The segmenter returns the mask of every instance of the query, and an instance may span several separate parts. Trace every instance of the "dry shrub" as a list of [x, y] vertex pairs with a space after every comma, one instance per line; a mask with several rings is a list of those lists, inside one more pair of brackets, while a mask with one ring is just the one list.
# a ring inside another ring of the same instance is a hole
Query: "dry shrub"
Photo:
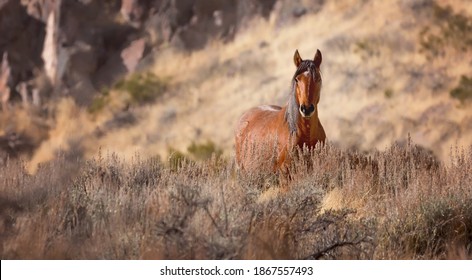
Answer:
[[430, 11], [432, 19], [432, 24], [423, 28], [420, 34], [420, 38], [421, 51], [426, 52], [430, 58], [440, 55], [444, 55], [446, 47], [452, 47], [462, 52], [466, 52], [469, 50], [472, 43], [472, 37], [471, 33], [472, 29], [472, 19], [465, 14], [459, 13], [455, 13], [450, 6], [442, 6], [433, 1], [431, 7]]
[[137, 155], [127, 162], [113, 154], [99, 155], [88, 161], [78, 160], [66, 155], [40, 167], [35, 175], [28, 175], [21, 161], [7, 161], [0, 171], [0, 258], [5, 259], [319, 259], [424, 259], [467, 258], [472, 257], [472, 149], [451, 152], [451, 163], [439, 164], [429, 152], [409, 143], [395, 145], [385, 151], [367, 155], [354, 151], [346, 151], [329, 144], [315, 149], [298, 151], [287, 174], [245, 173], [237, 169], [233, 163], [215, 157], [203, 162], [183, 161], [177, 166], [155, 159], [142, 159]]

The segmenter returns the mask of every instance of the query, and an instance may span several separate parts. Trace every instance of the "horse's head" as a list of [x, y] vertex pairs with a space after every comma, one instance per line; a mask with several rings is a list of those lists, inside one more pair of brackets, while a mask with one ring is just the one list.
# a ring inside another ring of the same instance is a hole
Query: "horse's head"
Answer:
[[322, 57], [321, 53], [318, 49], [313, 60], [302, 60], [297, 49], [294, 55], [294, 62], [297, 69], [293, 78], [293, 84], [295, 97], [299, 112], [303, 118], [309, 119], [314, 115], [317, 109], [317, 105], [320, 99], [320, 91], [322, 82], [320, 72], [320, 65], [322, 61]]

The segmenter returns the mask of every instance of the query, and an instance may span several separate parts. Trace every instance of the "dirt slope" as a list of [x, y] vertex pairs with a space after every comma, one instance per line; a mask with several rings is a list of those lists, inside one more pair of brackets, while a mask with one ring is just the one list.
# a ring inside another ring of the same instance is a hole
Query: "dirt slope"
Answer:
[[[154, 66], [149, 70], [157, 76], [165, 78], [169, 84], [165, 97], [143, 107], [129, 109], [123, 113], [131, 115], [134, 121], [125, 125], [109, 126], [123, 107], [118, 105], [94, 118], [84, 116], [80, 122], [81, 130], [65, 136], [67, 143], [72, 143], [87, 155], [94, 155], [99, 147], [128, 156], [135, 154], [167, 156], [170, 148], [185, 151], [192, 142], [212, 141], [230, 157], [233, 152], [233, 128], [239, 116], [250, 107], [262, 104], [285, 104], [293, 70], [292, 57], [296, 48], [304, 58], [311, 58], [318, 48], [322, 53], [323, 90], [319, 110], [329, 140], [345, 147], [353, 147], [363, 150], [382, 149], [395, 141], [404, 141], [410, 134], [413, 141], [433, 151], [440, 159], [447, 160], [451, 146], [469, 146], [472, 142], [472, 110], [467, 101], [463, 102], [451, 97], [451, 90], [458, 87], [462, 75], [472, 75], [472, 52], [469, 44], [472, 13], [472, 7], [465, 1], [362, 1], [343, 0], [324, 4], [318, 12], [305, 15], [292, 22], [281, 24], [281, 5], [276, 5], [269, 19], [253, 19], [246, 30], [240, 31], [232, 42], [224, 43], [215, 40], [202, 50], [185, 54], [165, 47], [157, 51]], [[32, 160], [33, 166], [60, 147], [52, 134], [50, 140], [43, 143]], [[80, 110], [73, 117], [88, 113]], [[121, 99], [117, 96], [113, 102], [119, 104]], [[444, 38], [438, 44], [433, 38]], [[67, 115], [71, 110], [61, 110]], [[463, 17], [466, 25], [460, 25]]]

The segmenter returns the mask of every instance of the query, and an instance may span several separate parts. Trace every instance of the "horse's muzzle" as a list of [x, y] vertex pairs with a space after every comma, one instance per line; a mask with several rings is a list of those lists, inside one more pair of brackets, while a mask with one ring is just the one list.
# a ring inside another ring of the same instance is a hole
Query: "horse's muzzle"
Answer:
[[311, 104], [308, 106], [301, 104], [299, 108], [300, 114], [305, 118], [310, 118], [313, 114], [315, 110], [315, 108], [313, 104]]

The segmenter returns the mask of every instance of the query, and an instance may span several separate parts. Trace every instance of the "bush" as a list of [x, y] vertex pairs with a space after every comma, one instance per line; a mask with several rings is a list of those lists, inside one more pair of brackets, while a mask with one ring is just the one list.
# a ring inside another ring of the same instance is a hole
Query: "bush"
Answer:
[[431, 26], [424, 27], [419, 34], [421, 50], [430, 56], [433, 57], [444, 53], [445, 47], [451, 47], [457, 50], [465, 52], [469, 50], [472, 45], [472, 19], [462, 14], [456, 13], [455, 14], [449, 6], [443, 7], [434, 2], [432, 9], [432, 22]]
[[176, 171], [181, 168], [184, 164], [184, 163], [189, 162], [189, 160], [187, 156], [183, 153], [179, 151], [172, 148], [169, 148], [168, 151], [169, 156], [168, 161], [170, 169]]
[[472, 249], [470, 245], [472, 241], [472, 198], [468, 195], [465, 197], [450, 197], [428, 198], [416, 205], [400, 216], [392, 216], [385, 224], [385, 230], [381, 235], [381, 244], [388, 246], [384, 250], [391, 257], [396, 255], [392, 252], [401, 252], [410, 258], [432, 259], [433, 258], [448, 258], [448, 250], [452, 246], [461, 246], [467, 250], [469, 255], [472, 254]]
[[211, 158], [213, 156], [217, 158], [219, 158], [222, 154], [223, 153], [222, 149], [218, 148], [212, 141], [206, 141], [208, 142], [202, 144], [198, 144], [194, 142], [187, 148], [188, 153], [194, 158], [197, 160], [207, 160]]
[[114, 87], [114, 89], [127, 92], [130, 96], [132, 103], [141, 104], [151, 102], [162, 95], [166, 91], [167, 87], [167, 83], [162, 79], [150, 72], [146, 72], [144, 73], [135, 73], [128, 77], [119, 81]]
[[106, 95], [98, 95], [100, 96], [95, 97], [90, 105], [87, 110], [90, 114], [95, 114], [103, 110], [106, 106], [108, 102], [108, 99]]
[[[97, 114], [112, 103], [112, 98], [120, 98], [127, 104], [121, 104], [121, 106], [125, 107], [129, 105], [143, 105], [147, 103], [153, 102], [164, 94], [168, 87], [168, 83], [163, 79], [158, 77], [150, 72], [146, 72], [142, 73], [135, 73], [119, 81], [111, 88], [103, 88], [97, 97], [95, 97], [88, 108], [88, 112], [92, 114]], [[114, 91], [120, 94], [110, 94]]]
[[467, 101], [472, 99], [472, 78], [469, 78], [463, 75], [462, 75], [458, 86], [450, 91], [450, 96], [459, 100], [460, 100], [461, 103], [465, 103]]

